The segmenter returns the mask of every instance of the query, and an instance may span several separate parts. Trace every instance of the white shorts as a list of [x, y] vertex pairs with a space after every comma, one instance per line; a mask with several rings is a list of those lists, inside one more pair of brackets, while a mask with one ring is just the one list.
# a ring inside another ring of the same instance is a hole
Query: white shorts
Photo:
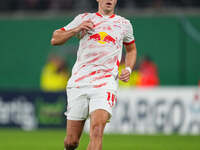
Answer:
[[115, 104], [117, 100], [116, 95], [116, 91], [108, 90], [104, 88], [97, 88], [99, 89], [91, 88], [69, 88], [71, 89], [67, 89], [67, 93], [68, 101], [67, 111], [65, 112], [65, 116], [66, 114], [68, 120], [86, 120], [90, 114], [94, 111], [98, 109], [102, 109], [107, 111], [110, 115], [111, 118], [112, 114], [112, 109]]

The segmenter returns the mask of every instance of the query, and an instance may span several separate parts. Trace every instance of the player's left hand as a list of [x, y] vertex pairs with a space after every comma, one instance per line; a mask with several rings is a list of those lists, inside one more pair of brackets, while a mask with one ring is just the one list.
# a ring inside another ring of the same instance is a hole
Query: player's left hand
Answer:
[[128, 82], [130, 78], [130, 73], [127, 69], [123, 69], [121, 73], [119, 78], [121, 81]]

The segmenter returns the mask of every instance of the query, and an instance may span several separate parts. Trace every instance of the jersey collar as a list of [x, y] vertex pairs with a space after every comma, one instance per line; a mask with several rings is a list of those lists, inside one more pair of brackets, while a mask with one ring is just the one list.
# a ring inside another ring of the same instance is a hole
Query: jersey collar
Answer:
[[[102, 15], [98, 12], [96, 12], [96, 15], [100, 17], [103, 17], [103, 15]], [[115, 14], [114, 14], [110, 16], [108, 17], [110, 18], [114, 18], [115, 16]]]

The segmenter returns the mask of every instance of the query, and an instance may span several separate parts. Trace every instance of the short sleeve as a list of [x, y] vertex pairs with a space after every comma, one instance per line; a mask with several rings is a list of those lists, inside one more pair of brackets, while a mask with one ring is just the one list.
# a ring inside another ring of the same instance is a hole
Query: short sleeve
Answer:
[[69, 30], [77, 27], [82, 23], [81, 15], [79, 15], [75, 17], [69, 24], [62, 28], [60, 29], [67, 31], [65, 30]]
[[125, 32], [123, 40], [123, 44], [127, 45], [131, 44], [135, 42], [135, 39], [133, 33], [133, 28], [131, 23], [129, 23], [131, 22], [127, 20], [125, 23], [124, 30], [124, 34]]

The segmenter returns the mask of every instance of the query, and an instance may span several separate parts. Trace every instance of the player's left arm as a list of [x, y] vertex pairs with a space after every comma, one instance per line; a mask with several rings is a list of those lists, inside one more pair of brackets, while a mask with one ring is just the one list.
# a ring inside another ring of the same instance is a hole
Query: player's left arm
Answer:
[[[125, 82], [128, 82], [130, 78], [131, 72], [136, 62], [136, 58], [137, 54], [136, 44], [134, 43], [130, 43], [132, 44], [125, 45], [126, 52], [125, 63], [126, 68], [122, 70], [121, 74], [119, 78], [121, 80]], [[131, 69], [128, 69], [129, 68]]]

